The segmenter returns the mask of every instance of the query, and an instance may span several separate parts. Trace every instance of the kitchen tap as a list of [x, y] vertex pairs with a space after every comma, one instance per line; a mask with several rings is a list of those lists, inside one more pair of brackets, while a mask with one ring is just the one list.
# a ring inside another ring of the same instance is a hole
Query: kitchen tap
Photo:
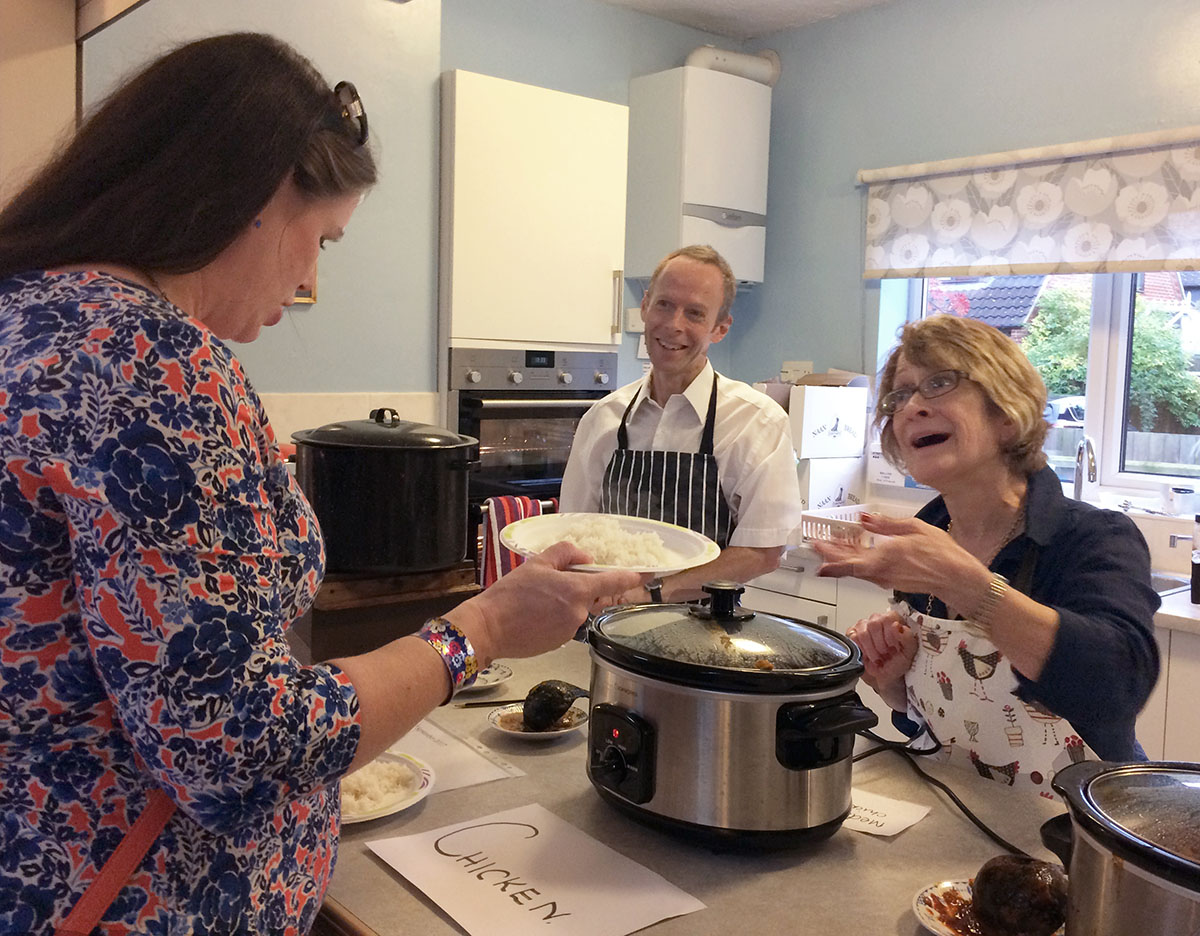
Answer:
[[1084, 466], [1086, 458], [1087, 481], [1094, 483], [1097, 479], [1097, 471], [1094, 445], [1090, 436], [1084, 435], [1080, 440], [1077, 447], [1075, 458], [1074, 489], [1074, 499], [1082, 500], [1083, 476]]

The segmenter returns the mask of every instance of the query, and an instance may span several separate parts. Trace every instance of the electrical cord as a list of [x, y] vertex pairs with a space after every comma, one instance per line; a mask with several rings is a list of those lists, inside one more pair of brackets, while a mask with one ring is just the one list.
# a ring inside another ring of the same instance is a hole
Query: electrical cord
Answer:
[[[883, 738], [868, 729], [858, 734], [876, 743], [876, 747], [852, 756], [853, 763], [884, 751], [896, 751], [915, 772], [933, 786], [941, 790], [966, 817], [974, 825], [996, 844], [1010, 853], [1019, 856], [1030, 857], [1027, 852], [1006, 840], [979, 819], [949, 786], [939, 779], [932, 776], [919, 766], [915, 757], [932, 755], [942, 750], [943, 746], [926, 724], [921, 732], [906, 742], [891, 741]], [[925, 749], [914, 749], [911, 745], [925, 733], [933, 742], [933, 746]]]

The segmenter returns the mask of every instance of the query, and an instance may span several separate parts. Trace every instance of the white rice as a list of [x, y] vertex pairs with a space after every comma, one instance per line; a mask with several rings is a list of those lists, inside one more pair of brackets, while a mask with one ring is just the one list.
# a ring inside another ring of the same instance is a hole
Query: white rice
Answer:
[[594, 564], [623, 567], [662, 567], [670, 564], [670, 557], [660, 536], [653, 532], [630, 532], [623, 529], [616, 517], [586, 517], [573, 520], [561, 538], [576, 545], [592, 556]]
[[354, 815], [368, 813], [394, 802], [418, 788], [420, 781], [420, 776], [409, 763], [402, 761], [376, 760], [346, 776], [341, 782], [342, 806], [343, 812]]

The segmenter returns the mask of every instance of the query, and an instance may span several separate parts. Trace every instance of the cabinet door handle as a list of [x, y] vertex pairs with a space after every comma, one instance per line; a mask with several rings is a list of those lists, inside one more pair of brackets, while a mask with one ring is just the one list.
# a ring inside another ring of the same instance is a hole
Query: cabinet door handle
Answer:
[[621, 317], [623, 302], [623, 270], [614, 270], [612, 274], [613, 286], [612, 321], [611, 334], [614, 338], [622, 334], [621, 322]]
[[819, 615], [816, 622], [818, 626], [824, 627], [828, 627], [828, 615]]

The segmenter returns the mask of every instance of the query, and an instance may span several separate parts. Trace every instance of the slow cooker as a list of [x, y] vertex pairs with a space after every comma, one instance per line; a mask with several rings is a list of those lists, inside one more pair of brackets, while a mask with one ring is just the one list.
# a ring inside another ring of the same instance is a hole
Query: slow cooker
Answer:
[[636, 819], [695, 839], [730, 846], [781, 847], [824, 839], [836, 831], [850, 812], [853, 734], [878, 722], [854, 691], [863, 668], [857, 645], [836, 632], [791, 618], [746, 609], [737, 605], [742, 586], [727, 581], [706, 584], [712, 605], [648, 604], [618, 607], [598, 615], [587, 628], [592, 665], [588, 776], [602, 799]]
[[1200, 764], [1177, 762], [1117, 763], [1086, 761], [1066, 766], [1053, 777], [1052, 787], [1067, 799], [1072, 832], [1069, 848], [1062, 848], [1052, 826], [1060, 816], [1043, 826], [1042, 839], [1067, 864], [1069, 881], [1066, 929], [1071, 936], [1140, 936], [1144, 934], [1200, 934]]
[[373, 409], [367, 419], [342, 421], [295, 433], [298, 483], [313, 507], [325, 538], [328, 572], [396, 575], [445, 569], [463, 561], [468, 549], [468, 472], [479, 465], [479, 440], [440, 427], [400, 419], [394, 408]]

